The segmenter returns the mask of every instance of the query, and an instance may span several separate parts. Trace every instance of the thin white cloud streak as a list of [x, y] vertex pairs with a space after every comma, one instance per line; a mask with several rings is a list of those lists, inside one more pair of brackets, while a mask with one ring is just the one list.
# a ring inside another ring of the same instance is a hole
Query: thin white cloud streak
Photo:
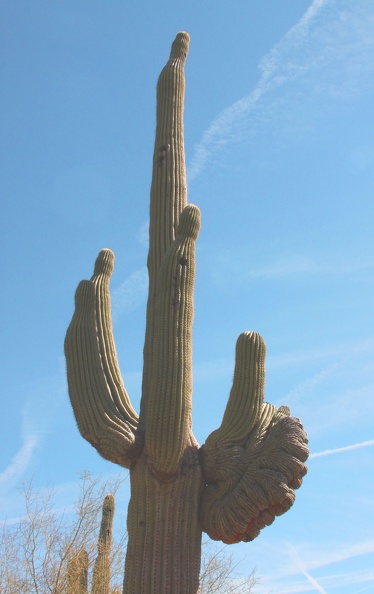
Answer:
[[0, 473], [0, 488], [5, 486], [7, 488], [22, 477], [30, 463], [34, 450], [38, 443], [38, 437], [35, 435], [26, 435], [24, 438], [23, 443], [20, 449], [13, 457], [9, 465], [4, 471]]
[[[372, 584], [362, 589], [356, 591], [351, 594], [357, 594], [361, 593], [365, 591], [365, 592], [371, 589], [374, 589], [374, 583], [372, 583]], [[370, 579], [372, 579], [374, 582], [374, 574], [373, 574]]]
[[331, 278], [331, 275], [340, 275], [355, 274], [372, 270], [374, 266], [373, 261], [361, 262], [355, 262], [348, 264], [345, 262], [327, 262], [325, 256], [318, 261], [307, 256], [299, 255], [292, 255], [269, 266], [263, 266], [248, 271], [248, 276], [258, 278], [280, 279], [292, 276], [297, 276], [306, 275], [310, 278], [311, 275], [327, 275]]
[[287, 402], [290, 406], [294, 402], [299, 401], [302, 397], [311, 392], [318, 386], [320, 385], [333, 375], [335, 371], [341, 367], [344, 360], [333, 364], [323, 369], [312, 377], [302, 382], [288, 393], [285, 397], [280, 400]]
[[11, 460], [9, 464], [0, 474], [0, 497], [12, 488], [15, 484], [21, 480], [29, 467], [35, 450], [39, 444], [43, 435], [39, 420], [35, 419], [31, 413], [32, 409], [29, 401], [27, 401], [23, 408], [21, 413], [22, 419], [22, 429], [23, 443]]
[[241, 115], [246, 112], [253, 111], [265, 93], [271, 89], [279, 86], [295, 75], [291, 68], [290, 72], [281, 75], [281, 71], [277, 75], [285, 50], [298, 47], [307, 34], [311, 22], [329, 0], [315, 0], [301, 18], [269, 52], [261, 61], [259, 67], [262, 72], [259, 82], [253, 91], [247, 96], [237, 101], [218, 116], [204, 133], [201, 141], [195, 148], [195, 154], [188, 169], [188, 177], [191, 182], [203, 169], [214, 147], [224, 145], [228, 140], [233, 122]]
[[300, 572], [305, 576], [308, 581], [316, 590], [322, 594], [327, 594], [327, 591], [318, 583], [316, 579], [311, 576], [305, 569], [304, 567], [300, 565]]
[[[319, 345], [313, 349], [284, 353], [277, 355], [272, 355], [267, 358], [267, 364], [268, 368], [282, 367], [315, 361], [322, 359], [327, 359], [335, 357], [343, 357], [347, 356], [351, 358], [355, 355], [362, 355], [374, 352], [374, 336], [369, 336], [368, 338], [360, 341], [352, 342], [348, 342], [332, 345]], [[337, 365], [342, 364], [339, 361]]]
[[[352, 544], [352, 543], [340, 545], [333, 550], [331, 550], [331, 545], [327, 546], [325, 550], [321, 546], [313, 551], [305, 551], [303, 554], [304, 559], [308, 557], [308, 561], [303, 561], [308, 571], [325, 567], [354, 558], [373, 553], [374, 551], [374, 540], [369, 541], [364, 541]], [[298, 568], [295, 566], [291, 566], [287, 573], [290, 575], [298, 572]]]
[[[345, 573], [323, 576], [319, 578], [318, 583], [320, 587], [324, 588], [326, 592], [331, 590], [351, 585], [356, 586], [364, 583], [371, 582], [371, 585], [356, 590], [351, 594], [357, 594], [368, 591], [373, 588], [374, 572], [362, 570], [357, 572]], [[268, 585], [260, 586], [255, 589], [256, 594], [287, 594], [302, 594], [300, 593], [315, 591], [315, 587], [309, 582], [302, 581], [299, 579], [285, 582], [276, 580], [274, 581], [270, 579]]]
[[308, 458], [311, 459], [323, 457], [337, 454], [344, 453], [367, 447], [374, 446], [374, 439], [367, 441], [339, 448], [329, 449], [316, 453], [312, 453]]
[[[328, 568], [335, 564], [343, 563], [354, 558], [372, 554], [374, 550], [374, 540], [337, 545], [326, 544], [324, 547], [322, 543], [316, 544], [313, 548], [309, 543], [301, 544], [297, 547], [289, 542], [276, 542], [268, 549], [259, 548], [261, 558], [269, 555], [269, 565], [273, 568], [274, 558], [278, 559], [277, 569], [270, 575], [263, 575], [262, 584], [254, 591], [264, 594], [292, 594], [314, 591], [325, 592], [342, 586], [362, 584], [373, 580], [374, 574], [371, 567], [357, 571], [333, 574], [321, 575], [323, 568]], [[319, 570], [318, 581], [310, 575], [312, 570]], [[307, 578], [307, 582], [300, 580], [300, 574]], [[279, 558], [280, 551], [284, 551], [283, 555]], [[303, 561], [299, 558], [302, 553]]]
[[[238, 286], [243, 287], [253, 280], [279, 282], [293, 280], [299, 281], [305, 275], [309, 281], [314, 278], [318, 279], [325, 277], [332, 279], [341, 277], [370, 278], [374, 272], [374, 261], [369, 259], [365, 261], [354, 259], [347, 262], [347, 255], [339, 253], [334, 256], [330, 253], [322, 253], [317, 256], [299, 253], [286, 254], [282, 256], [277, 255], [266, 258], [261, 254], [257, 259], [260, 264], [252, 268], [248, 267], [248, 262], [253, 259], [253, 254], [250, 258], [243, 246], [227, 250], [223, 253], [215, 246], [208, 255], [209, 259], [209, 273], [213, 283], [220, 289], [227, 290], [228, 285], [231, 291], [236, 291]], [[279, 254], [279, 247], [275, 248]], [[270, 258], [274, 260], [269, 262]]]
[[136, 235], [136, 239], [141, 246], [145, 248], [149, 248], [149, 220], [146, 220], [140, 227], [137, 232]]
[[[220, 114], [203, 133], [201, 140], [195, 147], [194, 155], [188, 168], [189, 181], [195, 179], [203, 169], [214, 152], [231, 142], [245, 139], [261, 125], [274, 118], [280, 121], [280, 101], [285, 109], [287, 119], [297, 106], [289, 103], [296, 97], [300, 98], [300, 91], [308, 101], [313, 95], [317, 98], [319, 109], [316, 111], [321, 112], [321, 100], [349, 100], [358, 96], [371, 83], [373, 66], [373, 11], [368, 2], [335, 2], [331, 0], [314, 0], [302, 17], [273, 47], [264, 57], [259, 64], [261, 73], [259, 81], [251, 93], [234, 103]], [[288, 96], [288, 87], [281, 97], [271, 93], [292, 82], [304, 85]]]
[[308, 572], [304, 564], [301, 560], [295, 548], [291, 545], [289, 545], [289, 550], [290, 556], [294, 562], [295, 566], [298, 570], [316, 590], [322, 594], [327, 594], [326, 590], [322, 587], [318, 581]]
[[116, 320], [121, 314], [133, 311], [140, 305], [146, 301], [148, 286], [148, 275], [146, 266], [132, 273], [112, 294], [112, 311], [113, 319]]

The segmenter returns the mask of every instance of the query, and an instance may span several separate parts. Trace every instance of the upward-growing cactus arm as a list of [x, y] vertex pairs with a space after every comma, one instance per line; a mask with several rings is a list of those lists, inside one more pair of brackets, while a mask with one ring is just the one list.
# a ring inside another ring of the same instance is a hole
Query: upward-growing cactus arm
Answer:
[[113, 269], [113, 254], [108, 250], [102, 250], [96, 262], [94, 275], [90, 281], [82, 281], [77, 288], [75, 312], [66, 335], [65, 348], [69, 393], [78, 427], [83, 437], [92, 444], [104, 458], [127, 467], [138, 454], [141, 446], [136, 440], [137, 415], [132, 408], [120, 377], [114, 345], [110, 314], [109, 279]]
[[96, 314], [97, 332], [103, 369], [113, 400], [119, 412], [127, 421], [134, 432], [136, 431], [138, 420], [138, 416], [131, 404], [123, 382], [119, 368], [113, 334], [111, 311], [111, 305], [109, 285], [110, 279], [114, 266], [114, 255], [112, 251], [108, 249], [102, 249], [96, 259], [94, 273], [90, 280], [95, 284], [96, 304]]
[[286, 512], [293, 504], [295, 497], [294, 489], [300, 486], [307, 469], [304, 463], [308, 456], [307, 437], [299, 420], [290, 416], [288, 407], [277, 408], [264, 402], [265, 366], [265, 345], [261, 337], [252, 331], [241, 335], [237, 341], [235, 370], [233, 385], [221, 426], [208, 437], [202, 449], [203, 468], [207, 485], [203, 494], [201, 508], [202, 529], [207, 532], [211, 538], [228, 543], [253, 540], [264, 526], [271, 524], [276, 516]]
[[156, 289], [158, 282], [158, 276], [163, 256], [174, 239], [179, 220], [180, 214], [187, 203], [187, 193], [183, 120], [185, 87], [184, 64], [188, 53], [189, 35], [183, 31], [178, 33], [172, 45], [170, 57], [159, 77], [157, 88], [157, 113], [150, 204], [150, 228], [149, 235], [150, 241], [148, 258], [149, 290], [144, 351], [144, 361], [140, 425], [144, 426], [145, 411], [149, 393], [150, 376], [152, 364], [155, 316]]
[[192, 344], [193, 298], [195, 271], [195, 243], [200, 227], [200, 210], [190, 203], [182, 212], [175, 239], [164, 256], [159, 276], [155, 311], [156, 315], [152, 380], [150, 385], [145, 428], [145, 449], [148, 465], [159, 478], [171, 478], [178, 472], [182, 454], [188, 445], [196, 445], [192, 435]]

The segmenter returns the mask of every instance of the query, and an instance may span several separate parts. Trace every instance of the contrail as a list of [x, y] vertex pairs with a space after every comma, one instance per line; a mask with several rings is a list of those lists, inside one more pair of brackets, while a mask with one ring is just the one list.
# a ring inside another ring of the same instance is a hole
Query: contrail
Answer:
[[315, 589], [322, 594], [327, 594], [326, 590], [307, 572], [301, 564], [300, 563], [299, 568], [301, 572]]
[[374, 439], [367, 441], [347, 446], [339, 448], [325, 450], [321, 452], [316, 453], [312, 453], [309, 457], [310, 459], [315, 458], [336, 454], [342, 453], [370, 446], [374, 446]]
[[37, 435], [31, 435], [24, 438], [24, 442], [21, 448], [14, 456], [11, 462], [5, 470], [0, 473], [0, 486], [4, 484], [6, 485], [12, 480], [20, 478], [26, 469], [31, 459], [34, 450], [38, 442]]
[[210, 125], [204, 132], [201, 140], [195, 147], [195, 153], [188, 168], [188, 178], [191, 182], [204, 167], [214, 148], [226, 144], [234, 121], [243, 113], [254, 110], [265, 93], [274, 88], [278, 87], [286, 82], [290, 76], [295, 76], [294, 71], [292, 74], [281, 71], [285, 61], [285, 51], [298, 46], [306, 38], [311, 23], [324, 6], [330, 1], [328, 0], [314, 0], [302, 17], [272, 48], [260, 61], [259, 67], [262, 72], [259, 81], [251, 93], [240, 99], [224, 110]]

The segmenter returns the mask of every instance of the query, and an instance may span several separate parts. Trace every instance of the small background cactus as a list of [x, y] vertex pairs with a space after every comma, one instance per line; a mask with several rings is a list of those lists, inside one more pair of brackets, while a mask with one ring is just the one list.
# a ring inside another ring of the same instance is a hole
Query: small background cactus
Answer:
[[[110, 587], [110, 580], [111, 576], [110, 565], [111, 562], [110, 558], [112, 542], [113, 523], [115, 507], [115, 499], [112, 494], [108, 494], [105, 498], [103, 503], [102, 514], [99, 536], [98, 540], [97, 555], [94, 565], [92, 583], [92, 594], [111, 594]], [[68, 563], [67, 574], [68, 594], [88, 594], [88, 581], [89, 559], [88, 553], [84, 550], [78, 550], [70, 559]], [[115, 594], [116, 590], [111, 593]]]

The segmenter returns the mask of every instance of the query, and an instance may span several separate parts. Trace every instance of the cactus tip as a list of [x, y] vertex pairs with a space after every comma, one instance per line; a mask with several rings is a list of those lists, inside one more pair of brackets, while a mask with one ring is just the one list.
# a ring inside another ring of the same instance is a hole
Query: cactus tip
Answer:
[[188, 204], [181, 213], [178, 227], [177, 231], [177, 235], [182, 235], [196, 239], [199, 233], [201, 220], [200, 210], [197, 206], [192, 204]]
[[184, 31], [180, 31], [176, 36], [171, 48], [170, 58], [181, 58], [186, 59], [188, 52], [189, 47], [190, 37], [188, 33]]
[[254, 331], [244, 331], [238, 338], [238, 344], [241, 343], [246, 343], [250, 345], [255, 345], [255, 344], [261, 347], [265, 348], [265, 344], [263, 339], [260, 334]]
[[109, 249], [105, 248], [100, 251], [95, 263], [94, 271], [94, 275], [103, 274], [111, 276], [114, 268], [114, 253]]
[[84, 307], [88, 303], [95, 301], [95, 288], [92, 282], [87, 280], [82, 280], [79, 284], [76, 290], [75, 297], [75, 303], [77, 308]]

